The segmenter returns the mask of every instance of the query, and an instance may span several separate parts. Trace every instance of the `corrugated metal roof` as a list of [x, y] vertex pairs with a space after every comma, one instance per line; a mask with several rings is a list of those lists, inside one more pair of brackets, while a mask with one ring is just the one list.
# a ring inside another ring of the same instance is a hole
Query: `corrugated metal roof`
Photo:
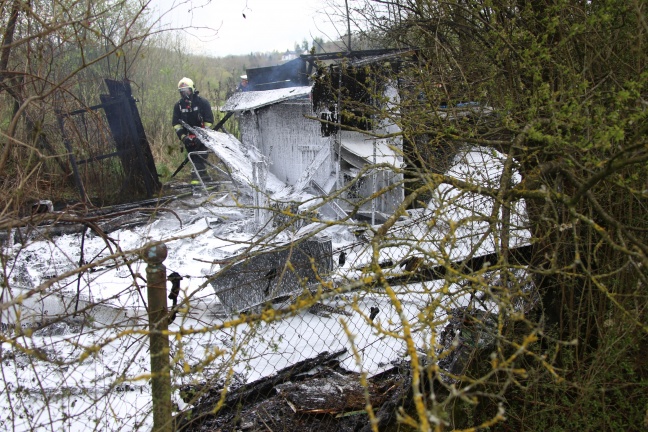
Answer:
[[258, 91], [238, 92], [228, 99], [222, 109], [222, 111], [232, 111], [236, 112], [247, 111], [256, 109], [288, 100], [309, 96], [313, 86], [301, 86], [299, 87], [293, 87], [262, 91]]

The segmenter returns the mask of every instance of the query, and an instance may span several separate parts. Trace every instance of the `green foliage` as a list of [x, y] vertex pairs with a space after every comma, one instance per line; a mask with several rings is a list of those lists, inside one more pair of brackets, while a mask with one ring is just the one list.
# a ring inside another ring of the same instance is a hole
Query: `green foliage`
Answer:
[[[497, 381], [484, 384], [484, 396], [461, 427], [471, 427], [495, 416], [494, 404], [505, 399], [511, 430], [637, 430], [645, 426], [647, 369], [640, 346], [645, 345], [648, 327], [645, 305], [648, 287], [648, 223], [644, 193], [648, 172], [647, 37], [644, 3], [635, 1], [576, 2], [564, 0], [518, 2], [457, 0], [449, 2], [402, 0], [387, 6], [380, 2], [366, 1], [355, 4], [356, 24], [364, 21], [363, 34], [381, 37], [384, 42], [419, 48], [417, 57], [396, 76], [410, 97], [401, 101], [403, 135], [413, 148], [406, 154], [414, 163], [412, 191], [427, 181], [420, 173], [440, 167], [440, 148], [465, 143], [494, 148], [512, 156], [511, 166], [522, 176], [522, 182], [511, 190], [497, 189], [505, 207], [519, 198], [525, 199], [535, 253], [528, 268], [542, 297], [536, 311], [525, 318], [527, 332], [537, 331], [542, 343], [528, 348], [527, 357], [543, 360], [522, 362], [529, 378], [523, 379], [499, 372]], [[453, 116], [438, 109], [444, 100], [450, 108], [459, 101], [476, 101], [494, 111], [485, 116], [478, 108], [471, 116]], [[502, 338], [495, 358], [501, 361], [514, 353], [521, 339]], [[472, 377], [490, 377], [492, 373], [475, 364]]]
[[570, 361], [564, 368], [570, 371], [567, 379], [556, 382], [551, 380], [536, 369], [531, 369], [533, 374], [527, 382], [522, 382], [523, 387], [516, 388], [511, 391], [509, 400], [510, 406], [509, 410], [512, 422], [519, 425], [520, 430], [548, 430], [552, 431], [575, 430], [592, 431], [641, 430], [645, 425], [646, 406], [648, 408], [648, 378], [646, 371], [645, 350], [635, 345], [636, 341], [619, 320], [609, 320], [606, 325], [609, 331], [601, 340], [600, 352], [605, 354], [592, 359], [590, 367], [584, 368], [579, 364], [574, 352], [568, 347], [562, 358]]

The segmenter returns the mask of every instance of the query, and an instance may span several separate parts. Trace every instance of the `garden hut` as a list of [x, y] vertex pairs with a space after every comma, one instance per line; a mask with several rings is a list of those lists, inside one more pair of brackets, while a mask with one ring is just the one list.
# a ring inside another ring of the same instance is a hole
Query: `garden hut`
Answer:
[[[347, 54], [306, 55], [279, 66], [246, 70], [250, 91], [236, 93], [224, 104], [223, 111], [238, 114], [242, 143], [256, 147], [267, 159], [269, 172], [299, 192], [303, 190], [322, 197], [339, 190], [341, 198], [322, 209], [328, 216], [342, 218], [354, 206], [364, 200], [357, 213], [358, 217], [379, 221], [392, 214], [403, 199], [402, 175], [397, 171], [403, 166], [402, 143], [399, 138], [374, 138], [382, 133], [389, 134], [399, 130], [395, 124], [364, 115], [361, 127], [356, 124], [346, 124], [344, 117], [340, 128], [337, 113], [344, 111], [335, 96], [337, 89], [315, 78], [324, 71], [331, 77], [343, 75], [339, 83], [350, 86], [370, 76], [365, 72], [348, 77], [354, 63], [363, 66], [361, 71], [372, 71], [363, 65], [386, 62], [386, 56], [392, 57], [403, 54], [399, 52], [372, 51]], [[395, 104], [398, 99], [397, 86], [385, 81], [378, 90]], [[386, 190], [371, 201], [366, 199], [379, 190]], [[348, 90], [347, 94], [354, 94], [360, 86]]]

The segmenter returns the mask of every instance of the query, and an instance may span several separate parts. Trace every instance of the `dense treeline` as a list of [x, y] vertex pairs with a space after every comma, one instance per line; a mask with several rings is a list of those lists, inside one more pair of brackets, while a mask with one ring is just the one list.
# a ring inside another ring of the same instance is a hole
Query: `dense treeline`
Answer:
[[[442, 2], [424, 0], [374, 1], [349, 1], [357, 31], [395, 46], [419, 47], [417, 59], [396, 77], [409, 88], [413, 97], [401, 102], [403, 138], [414, 144], [410, 159], [418, 170], [411, 175], [432, 188], [451, 179], [431, 176], [428, 156], [449, 145], [467, 143], [504, 152], [508, 157], [500, 188], [485, 192], [478, 183], [453, 186], [494, 197], [502, 213], [489, 216], [494, 231], [498, 231], [502, 281], [514, 280], [514, 267], [508, 264], [510, 207], [519, 200], [526, 202], [533, 254], [530, 271], [540, 296], [539, 304], [522, 316], [512, 310], [514, 287], [500, 293], [500, 318], [509, 324], [497, 330], [497, 350], [475, 358], [464, 384], [466, 392], [455, 397], [422, 399], [417, 406], [416, 424], [424, 430], [431, 422], [440, 427], [446, 420], [425, 416], [454, 406], [449, 424], [457, 428], [500, 423], [495, 430], [641, 430], [648, 420], [648, 364], [645, 357], [648, 338], [648, 228], [646, 214], [648, 202], [648, 72], [646, 2], [609, 0], [601, 2], [556, 0], [485, 1], [461, 0]], [[467, 100], [494, 110], [482, 118], [439, 115], [438, 106], [450, 109]], [[439, 375], [438, 368], [424, 369], [433, 382]], [[510, 183], [515, 171], [523, 176], [520, 184]]]

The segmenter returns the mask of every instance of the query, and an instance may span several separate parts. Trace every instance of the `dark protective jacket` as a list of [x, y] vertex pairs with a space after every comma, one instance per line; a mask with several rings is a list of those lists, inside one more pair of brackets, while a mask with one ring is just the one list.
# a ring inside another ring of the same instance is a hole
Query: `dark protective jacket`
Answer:
[[205, 99], [200, 97], [196, 91], [187, 99], [181, 98], [174, 106], [172, 122], [174, 129], [179, 139], [182, 140], [188, 131], [181, 125], [180, 120], [193, 127], [203, 127], [210, 128], [214, 122], [214, 118], [210, 103]]

